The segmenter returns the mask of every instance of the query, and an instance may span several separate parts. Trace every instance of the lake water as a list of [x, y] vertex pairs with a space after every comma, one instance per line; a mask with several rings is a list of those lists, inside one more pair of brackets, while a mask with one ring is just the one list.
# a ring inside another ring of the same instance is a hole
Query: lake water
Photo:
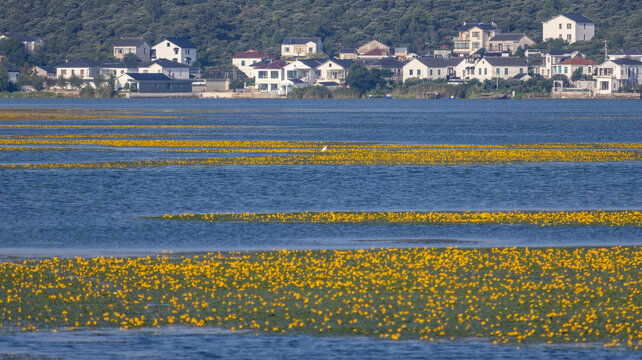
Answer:
[[[464, 166], [241, 166], [140, 168], [122, 169], [0, 170], [0, 256], [138, 255], [162, 251], [308, 249], [432, 246], [575, 246], [642, 245], [642, 227], [416, 226], [302, 225], [146, 221], [139, 217], [188, 212], [230, 212], [361, 211], [642, 209], [642, 164], [624, 163], [559, 163]], [[40, 134], [165, 134], [198, 135], [197, 139], [343, 141], [414, 144], [508, 144], [513, 143], [642, 142], [642, 101], [472, 101], [322, 100], [230, 100], [160, 99], [154, 100], [0, 99], [0, 107], [108, 109], [150, 115], [180, 115], [188, 117], [139, 119], [113, 118], [68, 121], [4, 122], [0, 125], [25, 124], [66, 125], [221, 125], [234, 127], [199, 129], [129, 129], [125, 130], [0, 128], [0, 136]], [[298, 357], [310, 348], [318, 349], [320, 358], [332, 358], [346, 354], [352, 357], [387, 357], [397, 354], [407, 357], [457, 357], [474, 352], [484, 356], [549, 358], [553, 350], [556, 357], [608, 357], [614, 353], [567, 349], [530, 348], [527, 352], [484, 344], [389, 343], [364, 339], [326, 339], [299, 337], [263, 337], [177, 332], [175, 336], [129, 333], [0, 336], [0, 353], [44, 353], [67, 358], [64, 348], [89, 355], [88, 349], [114, 348], [113, 352], [94, 350], [95, 358], [120, 356], [131, 348], [158, 347], [157, 355], [168, 355], [175, 348], [194, 357], [234, 355], [227, 347], [240, 349], [239, 357], [255, 357], [254, 349], [265, 349], [267, 357]], [[211, 154], [177, 154], [135, 149], [92, 149], [68, 151], [0, 151], [0, 164], [8, 164], [163, 159], [173, 157], [216, 156]], [[29, 348], [32, 342], [44, 347]]]

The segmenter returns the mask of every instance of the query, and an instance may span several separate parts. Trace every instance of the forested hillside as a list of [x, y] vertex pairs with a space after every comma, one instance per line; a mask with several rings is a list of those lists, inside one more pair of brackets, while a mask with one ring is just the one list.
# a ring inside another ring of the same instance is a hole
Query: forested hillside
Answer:
[[560, 12], [580, 13], [596, 21], [596, 40], [578, 46], [595, 56], [603, 47], [603, 40], [608, 39], [611, 50], [642, 45], [642, 1], [636, 0], [347, 0], [340, 1], [322, 0], [1, 0], [0, 5], [0, 30], [40, 36], [47, 42], [45, 62], [55, 65], [65, 59], [80, 56], [100, 58], [109, 56], [113, 42], [119, 37], [143, 36], [151, 46], [165, 36], [187, 37], [199, 45], [199, 61], [202, 66], [227, 67], [232, 54], [251, 48], [262, 49], [278, 55], [280, 43], [285, 36], [321, 36], [324, 40], [327, 54], [335, 54], [340, 48], [353, 47], [356, 43], [375, 38], [395, 46], [407, 46], [414, 50], [429, 49], [445, 44], [449, 45], [462, 21], [496, 22], [505, 32], [524, 31], [535, 40], [541, 39], [541, 21]]

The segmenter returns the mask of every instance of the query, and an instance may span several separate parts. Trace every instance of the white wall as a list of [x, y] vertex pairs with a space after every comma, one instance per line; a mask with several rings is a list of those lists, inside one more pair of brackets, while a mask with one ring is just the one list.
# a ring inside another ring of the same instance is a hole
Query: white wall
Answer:
[[563, 16], [559, 16], [543, 23], [543, 40], [545, 41], [549, 39], [556, 39], [560, 38], [570, 43], [573, 43], [577, 41], [588, 41], [594, 36], [595, 30], [594, 24], [579, 24], [574, 21]]
[[187, 65], [191, 65], [197, 58], [197, 53], [196, 49], [190, 49], [182, 48], [166, 40], [154, 46], [152, 50], [155, 50], [155, 55], [154, 59], [165, 59], [178, 62]]

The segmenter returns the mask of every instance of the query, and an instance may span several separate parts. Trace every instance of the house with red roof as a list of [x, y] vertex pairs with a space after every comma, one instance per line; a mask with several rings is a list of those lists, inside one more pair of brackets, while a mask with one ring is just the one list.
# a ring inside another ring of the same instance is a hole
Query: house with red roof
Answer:
[[552, 71], [553, 75], [561, 74], [566, 76], [570, 79], [573, 73], [579, 68], [580, 74], [588, 75], [593, 75], [597, 67], [598, 63], [592, 60], [584, 58], [580, 56], [576, 56], [558, 63], [552, 67]]
[[245, 74], [249, 78], [253, 78], [255, 74], [254, 73], [254, 68], [252, 65], [263, 62], [269, 62], [276, 59], [276, 57], [264, 52], [259, 51], [251, 49], [244, 52], [236, 54], [232, 56], [232, 62], [234, 66]]

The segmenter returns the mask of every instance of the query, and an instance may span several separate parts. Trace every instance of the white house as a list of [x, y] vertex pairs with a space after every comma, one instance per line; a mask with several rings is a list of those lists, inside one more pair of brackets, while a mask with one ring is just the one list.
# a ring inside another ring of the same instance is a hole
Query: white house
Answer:
[[616, 80], [617, 89], [621, 87], [625, 87], [626, 86], [630, 88], [642, 83], [642, 62], [628, 58], [620, 58], [622, 59], [608, 60], [598, 66], [596, 76], [605, 77], [609, 76]]
[[322, 40], [318, 37], [286, 37], [281, 46], [281, 56], [287, 58], [291, 58], [304, 57], [310, 54], [323, 52], [323, 44]]
[[551, 78], [554, 74], [554, 66], [558, 65], [561, 62], [580, 55], [579, 51], [571, 50], [565, 50], [552, 50], [542, 56], [542, 64], [537, 68], [537, 72], [541, 75], [546, 78]]
[[39, 76], [44, 78], [55, 79], [56, 77], [56, 68], [51, 66], [34, 66], [32, 69], [32, 73]]
[[594, 21], [582, 15], [565, 13], [555, 16], [547, 21], [543, 22], [543, 41], [546, 41], [550, 39], [561, 39], [571, 43], [578, 41], [587, 41], [592, 39], [595, 34], [595, 25]]
[[458, 31], [458, 36], [454, 38], [454, 47], [453, 52], [461, 56], [467, 55], [471, 55], [481, 49], [488, 49], [489, 45], [489, 40], [497, 34], [501, 33], [501, 30], [494, 22], [490, 24], [478, 23], [466, 23], [465, 21]]
[[114, 58], [118, 59], [122, 59], [128, 54], [134, 54], [143, 62], [149, 62], [151, 58], [151, 49], [149, 45], [141, 38], [121, 38], [117, 40], [113, 48], [113, 54]]
[[83, 58], [79, 58], [62, 64], [56, 67], [56, 78], [65, 78], [67, 79], [73, 76], [78, 77], [85, 80], [92, 80], [99, 72], [99, 68], [100, 64], [94, 60]]
[[189, 40], [184, 38], [168, 37], [166, 39], [152, 47], [151, 60], [164, 59], [191, 66], [197, 58], [197, 46]]
[[448, 63], [443, 58], [425, 57], [415, 58], [403, 65], [403, 81], [413, 78], [422, 79], [434, 79], [445, 78], [448, 74]]
[[354, 60], [342, 59], [331, 58], [326, 60], [316, 67], [318, 71], [319, 75], [317, 78], [317, 82], [335, 82], [339, 84], [343, 84], [349, 71], [350, 66], [354, 63]]
[[255, 73], [255, 85], [257, 90], [261, 92], [281, 92], [281, 81], [284, 80], [284, 73], [283, 68], [288, 64], [285, 62], [280, 60], [276, 60], [268, 63], [262, 63], [254, 67]]
[[19, 74], [19, 69], [10, 63], [5, 60], [5, 61], [0, 60], [0, 66], [7, 70], [9, 77], [9, 82], [15, 83], [17, 82], [17, 78]]
[[159, 59], [150, 63], [139, 66], [138, 71], [140, 73], [159, 73], [164, 74], [170, 78], [184, 80], [189, 79], [189, 67], [185, 64], [177, 62], [164, 59]]
[[300, 80], [307, 86], [313, 85], [321, 73], [316, 68], [324, 62], [321, 60], [311, 59], [309, 60], [297, 60], [283, 67], [284, 75], [284, 80], [299, 80], [294, 82], [296, 84], [300, 84]]
[[26, 51], [30, 53], [34, 53], [38, 48], [44, 46], [45, 42], [40, 38], [36, 36], [33, 36], [22, 34], [6, 33], [0, 35], [0, 40], [5, 39], [9, 39], [13, 38], [17, 39], [21, 41], [25, 47]]
[[105, 62], [100, 65], [99, 70], [100, 74], [106, 77], [114, 76], [116, 77], [123, 74], [128, 73], [138, 73], [140, 63], [136, 61], [124, 60], [125, 61], [109, 62]]
[[277, 58], [269, 54], [252, 49], [232, 56], [232, 61], [233, 65], [245, 74], [249, 78], [254, 78], [254, 69], [252, 65], [265, 61], [269, 62]]
[[593, 74], [596, 69], [598, 63], [592, 60], [583, 58], [579, 56], [569, 59], [565, 60], [552, 67], [553, 70], [552, 75], [560, 74], [564, 75], [570, 79], [573, 73], [579, 68], [580, 73], [588, 76]]
[[358, 54], [356, 50], [356, 49], [351, 48], [347, 48], [345, 49], [341, 49], [339, 53], [339, 59], [344, 60], [355, 60], [358, 58]]
[[520, 33], [522, 34], [497, 34], [488, 41], [489, 46], [486, 50], [490, 52], [500, 52], [507, 51], [512, 54], [516, 53], [518, 49], [532, 46], [536, 44], [536, 43], [525, 35], [526, 34]]
[[515, 77], [516, 75], [528, 72], [528, 64], [522, 59], [514, 57], [486, 57], [479, 60], [475, 65], [474, 70], [474, 74], [469, 77], [474, 78], [482, 81], [486, 80], [490, 80], [498, 78], [507, 79]]

